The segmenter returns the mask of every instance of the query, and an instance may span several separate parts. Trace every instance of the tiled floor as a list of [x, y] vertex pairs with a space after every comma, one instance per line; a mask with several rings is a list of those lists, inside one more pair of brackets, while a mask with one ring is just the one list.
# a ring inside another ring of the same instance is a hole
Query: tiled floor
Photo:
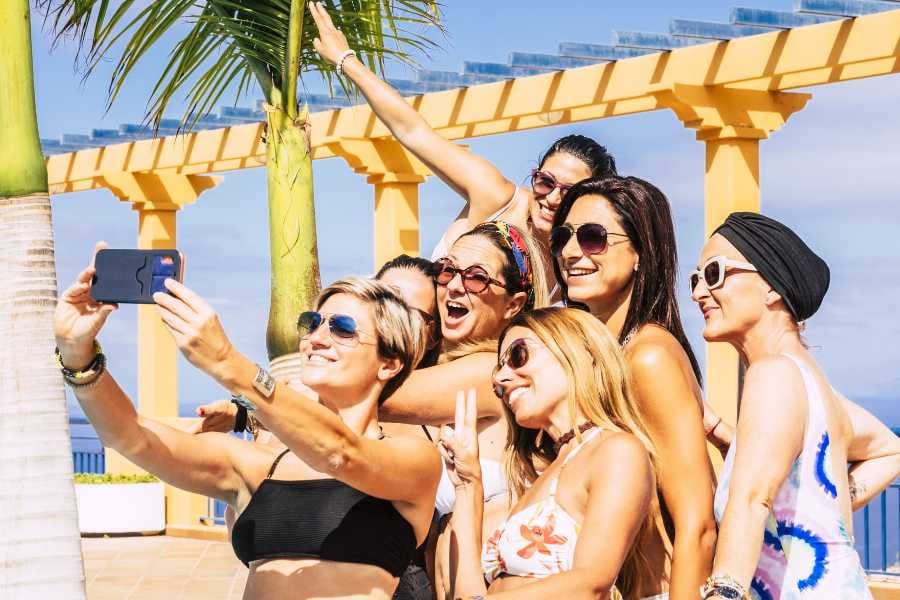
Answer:
[[241, 600], [248, 570], [237, 560], [228, 543], [163, 536], [116, 538], [83, 538], [82, 545], [86, 572], [88, 600]]

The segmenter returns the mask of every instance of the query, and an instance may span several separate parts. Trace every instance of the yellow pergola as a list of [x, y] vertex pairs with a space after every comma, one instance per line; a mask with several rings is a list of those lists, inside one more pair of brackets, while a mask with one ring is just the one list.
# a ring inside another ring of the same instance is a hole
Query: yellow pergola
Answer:
[[[451, 141], [670, 108], [705, 146], [705, 219], [707, 232], [735, 210], [760, 211], [759, 142], [781, 128], [793, 113], [802, 110], [812, 95], [791, 90], [900, 72], [900, 10], [683, 48], [606, 63], [421, 95], [407, 99], [433, 128]], [[113, 145], [49, 157], [47, 164], [52, 194], [108, 188], [121, 200], [131, 202], [139, 215], [138, 242], [140, 248], [175, 248], [177, 210], [219, 182], [210, 173], [263, 166], [265, 158], [261, 123]], [[418, 187], [431, 172], [402, 148], [367, 105], [311, 114], [313, 159], [340, 157], [375, 186], [375, 266], [402, 252], [415, 254], [419, 251]], [[178, 415], [176, 378], [161, 382], [154, 377], [162, 365], [174, 374], [176, 349], [152, 310], [142, 306], [139, 316], [139, 404], [144, 414], [168, 417]], [[734, 423], [737, 408], [738, 358], [730, 345], [707, 345], [707, 398], [719, 413]]]

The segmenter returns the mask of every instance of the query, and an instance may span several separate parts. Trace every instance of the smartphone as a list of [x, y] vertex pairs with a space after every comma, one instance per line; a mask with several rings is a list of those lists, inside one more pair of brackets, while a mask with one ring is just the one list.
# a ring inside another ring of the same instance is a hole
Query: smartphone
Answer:
[[105, 249], [98, 252], [95, 259], [95, 273], [92, 280], [91, 295], [95, 301], [110, 303], [145, 304], [153, 304], [152, 294], [156, 292], [169, 293], [164, 285], [165, 279], [170, 278], [183, 282], [184, 256], [178, 250], [151, 250]]

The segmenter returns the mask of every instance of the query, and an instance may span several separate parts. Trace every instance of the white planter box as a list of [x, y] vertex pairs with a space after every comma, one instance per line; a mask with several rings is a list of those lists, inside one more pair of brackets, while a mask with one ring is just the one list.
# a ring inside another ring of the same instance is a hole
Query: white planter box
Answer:
[[144, 483], [102, 484], [75, 484], [76, 495], [80, 532], [86, 534], [122, 534], [129, 533], [144, 534], [165, 532], [165, 505], [164, 484], [160, 482]]

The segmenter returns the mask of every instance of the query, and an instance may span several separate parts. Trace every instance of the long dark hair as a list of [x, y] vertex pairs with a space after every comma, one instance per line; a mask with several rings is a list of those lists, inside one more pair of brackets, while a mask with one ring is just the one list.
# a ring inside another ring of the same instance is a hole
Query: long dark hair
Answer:
[[585, 163], [591, 172], [591, 177], [600, 177], [615, 176], [617, 172], [614, 158], [604, 147], [591, 138], [582, 135], [572, 134], [559, 139], [550, 146], [541, 157], [538, 163], [542, 168], [546, 160], [551, 156], [557, 153], [564, 153], [569, 154]]
[[[639, 256], [639, 268], [635, 274], [630, 302], [624, 325], [619, 335], [619, 342], [623, 343], [632, 330], [651, 323], [661, 325], [676, 338], [686, 353], [698, 382], [703, 382], [699, 364], [687, 338], [681, 320], [675, 290], [678, 268], [674, 226], [669, 203], [663, 192], [645, 180], [634, 177], [614, 177], [586, 179], [576, 184], [567, 192], [555, 214], [553, 227], [564, 224], [575, 202], [582, 196], [597, 195], [606, 199], [618, 214], [620, 223]], [[569, 302], [566, 284], [557, 260], [553, 261], [553, 267], [566, 306], [579, 306], [579, 302]]]
[[[417, 271], [423, 274], [436, 288], [435, 279], [435, 267], [431, 261], [421, 257], [414, 257], [406, 254], [402, 254], [382, 264], [374, 278], [380, 280], [385, 273], [394, 269], [403, 269]], [[439, 342], [442, 338], [441, 322], [439, 314], [436, 310], [433, 314], [435, 325], [433, 332], [433, 338], [429, 340], [429, 346], [416, 368], [423, 368], [433, 366], [437, 363], [441, 350], [441, 346]]]

